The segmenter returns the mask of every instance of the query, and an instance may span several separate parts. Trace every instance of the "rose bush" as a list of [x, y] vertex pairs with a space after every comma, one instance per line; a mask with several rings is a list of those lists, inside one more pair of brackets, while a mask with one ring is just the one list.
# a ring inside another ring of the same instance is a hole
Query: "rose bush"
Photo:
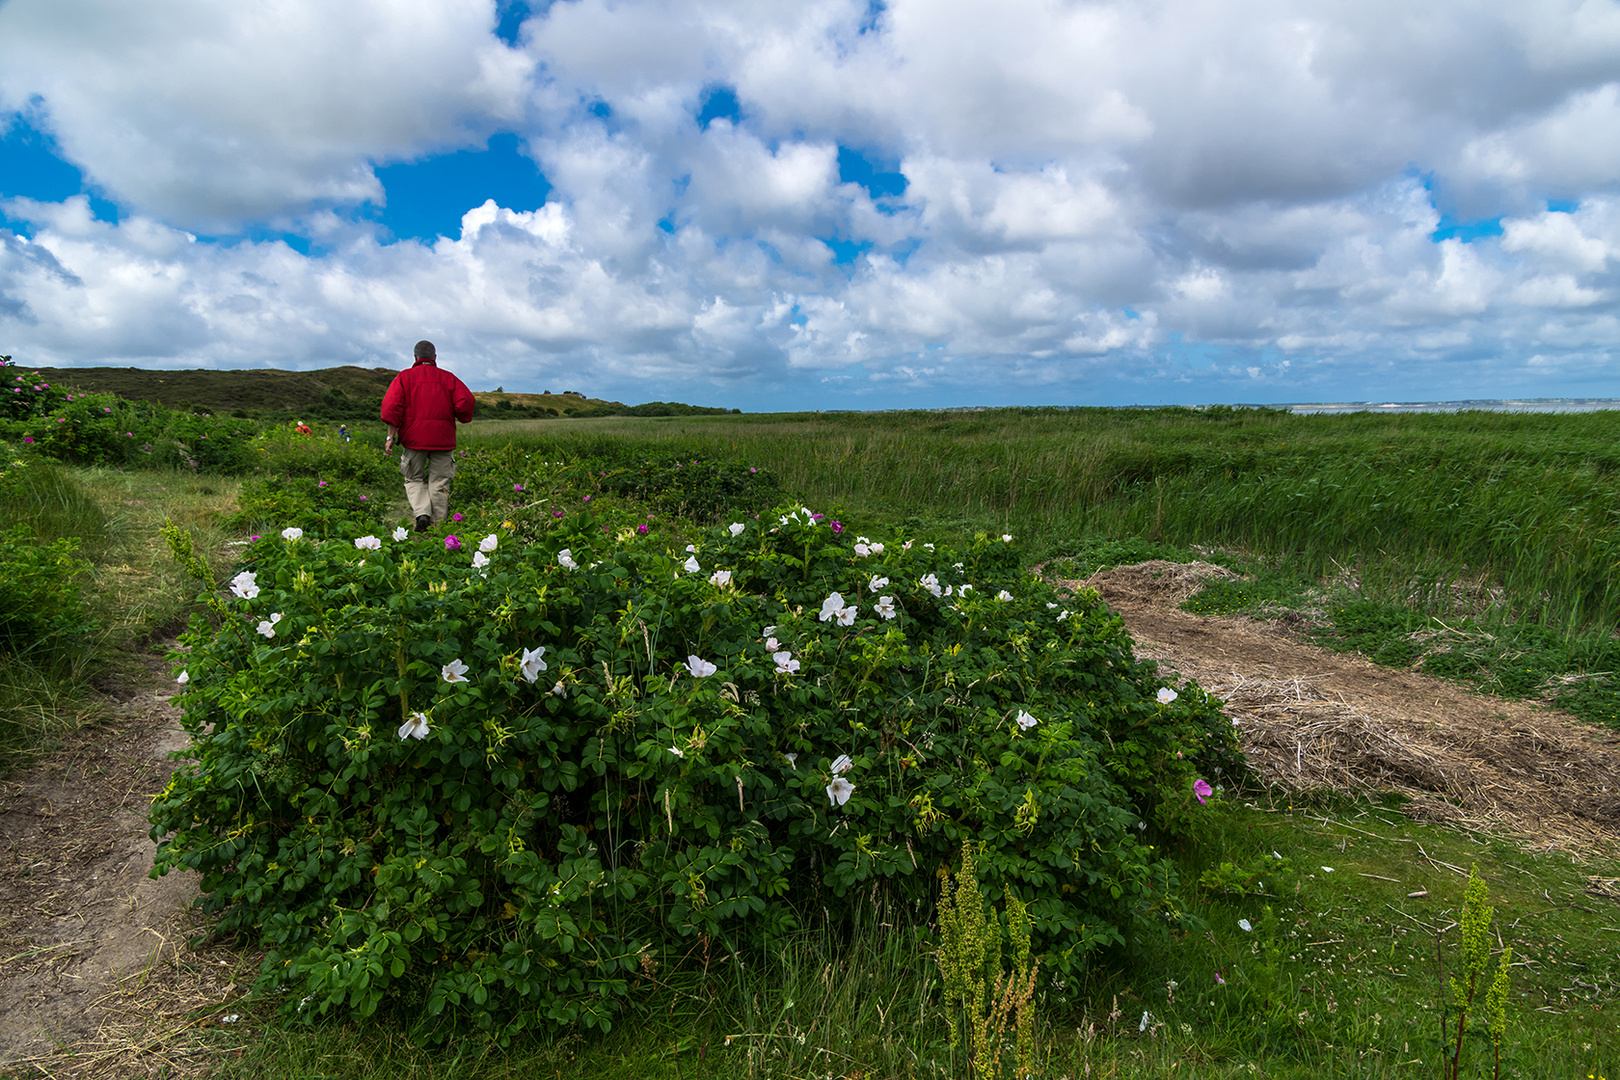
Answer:
[[194, 749], [152, 808], [158, 871], [194, 868], [223, 923], [267, 944], [262, 987], [286, 990], [295, 1009], [370, 1013], [386, 1003], [511, 1031], [560, 1022], [607, 1028], [633, 994], [638, 971], [704, 944], [746, 952], [792, 929], [802, 911], [845, 912], [879, 890], [926, 913], [951, 854], [974, 841], [981, 875], [1026, 903], [1043, 972], [1063, 977], [1129, 935], [1180, 917], [1174, 872], [1158, 849], [1198, 812], [1193, 783], [1239, 761], [1218, 705], [1191, 683], [1164, 702], [1151, 665], [1136, 662], [1121, 624], [1093, 595], [1061, 596], [1022, 570], [1012, 543], [981, 536], [963, 553], [837, 532], [802, 508], [706, 529], [679, 548], [580, 510], [531, 542], [465, 527], [462, 550], [406, 532], [357, 548], [355, 538], [264, 537], [227, 595], [211, 591], [217, 626], [198, 617], [184, 639], [184, 722]]

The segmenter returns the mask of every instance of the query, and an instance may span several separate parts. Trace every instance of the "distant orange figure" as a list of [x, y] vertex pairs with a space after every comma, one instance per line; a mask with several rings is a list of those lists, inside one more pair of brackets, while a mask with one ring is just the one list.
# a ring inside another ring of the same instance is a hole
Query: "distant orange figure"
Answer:
[[295, 431], [300, 434], [307, 435], [312, 434], [312, 428], [303, 421], [301, 419], [296, 426]]

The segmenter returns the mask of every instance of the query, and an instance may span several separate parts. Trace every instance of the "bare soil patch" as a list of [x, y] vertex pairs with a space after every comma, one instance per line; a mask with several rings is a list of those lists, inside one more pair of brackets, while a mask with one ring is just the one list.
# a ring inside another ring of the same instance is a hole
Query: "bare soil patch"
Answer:
[[1140, 656], [1226, 700], [1248, 759], [1265, 781], [1286, 789], [1396, 791], [1412, 799], [1405, 809], [1413, 816], [1514, 836], [1531, 848], [1580, 854], [1620, 854], [1620, 734], [1582, 722], [1567, 714], [1528, 703], [1484, 696], [1424, 675], [1380, 666], [1300, 641], [1297, 627], [1241, 617], [1204, 617], [1178, 607], [1206, 578], [1233, 574], [1211, 564], [1154, 562], [1106, 570], [1082, 582], [1061, 582], [1071, 588], [1093, 587], [1126, 624]]
[[0, 779], [0, 1067], [8, 1075], [65, 1077], [183, 1075], [203, 1066], [202, 1052], [229, 1044], [218, 1037], [227, 1002], [252, 979], [242, 974], [243, 960], [229, 950], [188, 946], [201, 927], [188, 907], [197, 894], [196, 875], [171, 874], [156, 881], [148, 877], [155, 852], [146, 817], [149, 800], [163, 788], [175, 765], [167, 755], [186, 746], [177, 708], [168, 700], [175, 687], [163, 659], [145, 657], [146, 677], [112, 691], [112, 719], [77, 732], [66, 745], [36, 766]]

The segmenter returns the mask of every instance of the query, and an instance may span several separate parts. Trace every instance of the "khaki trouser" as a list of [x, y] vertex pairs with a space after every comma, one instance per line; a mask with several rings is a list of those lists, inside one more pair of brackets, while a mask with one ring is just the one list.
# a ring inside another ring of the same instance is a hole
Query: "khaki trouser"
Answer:
[[412, 517], [429, 516], [434, 524], [442, 523], [448, 516], [449, 485], [455, 471], [453, 451], [438, 451], [416, 450], [407, 447], [402, 449], [400, 463], [406, 495]]

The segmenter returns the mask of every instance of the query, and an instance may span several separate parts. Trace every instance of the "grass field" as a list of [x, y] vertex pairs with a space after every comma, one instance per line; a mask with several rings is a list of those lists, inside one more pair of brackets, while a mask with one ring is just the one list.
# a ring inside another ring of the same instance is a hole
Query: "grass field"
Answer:
[[[793, 415], [475, 423], [463, 444], [548, 461], [620, 463], [638, 456], [741, 461], [770, 470], [785, 491], [872, 534], [947, 540], [982, 531], [1015, 533], [1031, 561], [1062, 560], [1072, 571], [1152, 556], [1213, 558], [1250, 573], [1249, 581], [1193, 599], [1207, 611], [1313, 610], [1325, 640], [1400, 664], [1444, 656], [1436, 671], [1505, 693], [1546, 697], [1574, 686], [1597, 721], [1614, 713], [1612, 626], [1620, 601], [1616, 539], [1620, 414], [1293, 416], [1274, 412], [1169, 409]], [[1500, 1076], [1574, 1078], [1619, 1073], [1620, 905], [1589, 885], [1620, 877], [1620, 863], [1530, 852], [1503, 840], [1408, 820], [1393, 801], [1297, 802], [1281, 791], [1244, 791], [1215, 798], [1198, 841], [1175, 853], [1201, 931], [1135, 940], [1079, 984], [1045, 988], [1037, 1076], [1410, 1077], [1439, 1075], [1450, 980], [1461, 965], [1458, 925], [1469, 869], [1478, 866], [1496, 908], [1491, 945], [1513, 947], [1513, 985]], [[901, 913], [875, 908], [853, 937], [830, 934], [805, 912], [806, 932], [775, 957], [691, 956], [679, 969], [656, 972], [637, 1012], [604, 1037], [566, 1033], [509, 1047], [466, 1033], [423, 1043], [417, 1017], [309, 1026], [277, 1020], [270, 1000], [220, 1043], [238, 1049], [214, 1063], [217, 1077], [780, 1077], [966, 1076], [968, 1067], [948, 1048], [925, 931]], [[155, 533], [164, 516], [191, 526], [227, 570], [234, 536], [220, 525], [236, 496], [236, 482], [182, 474], [61, 468], [41, 482], [26, 511], [41, 536], [78, 535], [91, 562], [91, 608], [101, 629], [70, 671], [17, 683], [9, 717], [34, 700], [55, 725], [84, 720], [90, 671], [180, 620], [191, 599]], [[1492, 1044], [1470, 1034], [1461, 1076], [1493, 1075]], [[383, 505], [398, 499], [392, 482], [365, 488]]]

